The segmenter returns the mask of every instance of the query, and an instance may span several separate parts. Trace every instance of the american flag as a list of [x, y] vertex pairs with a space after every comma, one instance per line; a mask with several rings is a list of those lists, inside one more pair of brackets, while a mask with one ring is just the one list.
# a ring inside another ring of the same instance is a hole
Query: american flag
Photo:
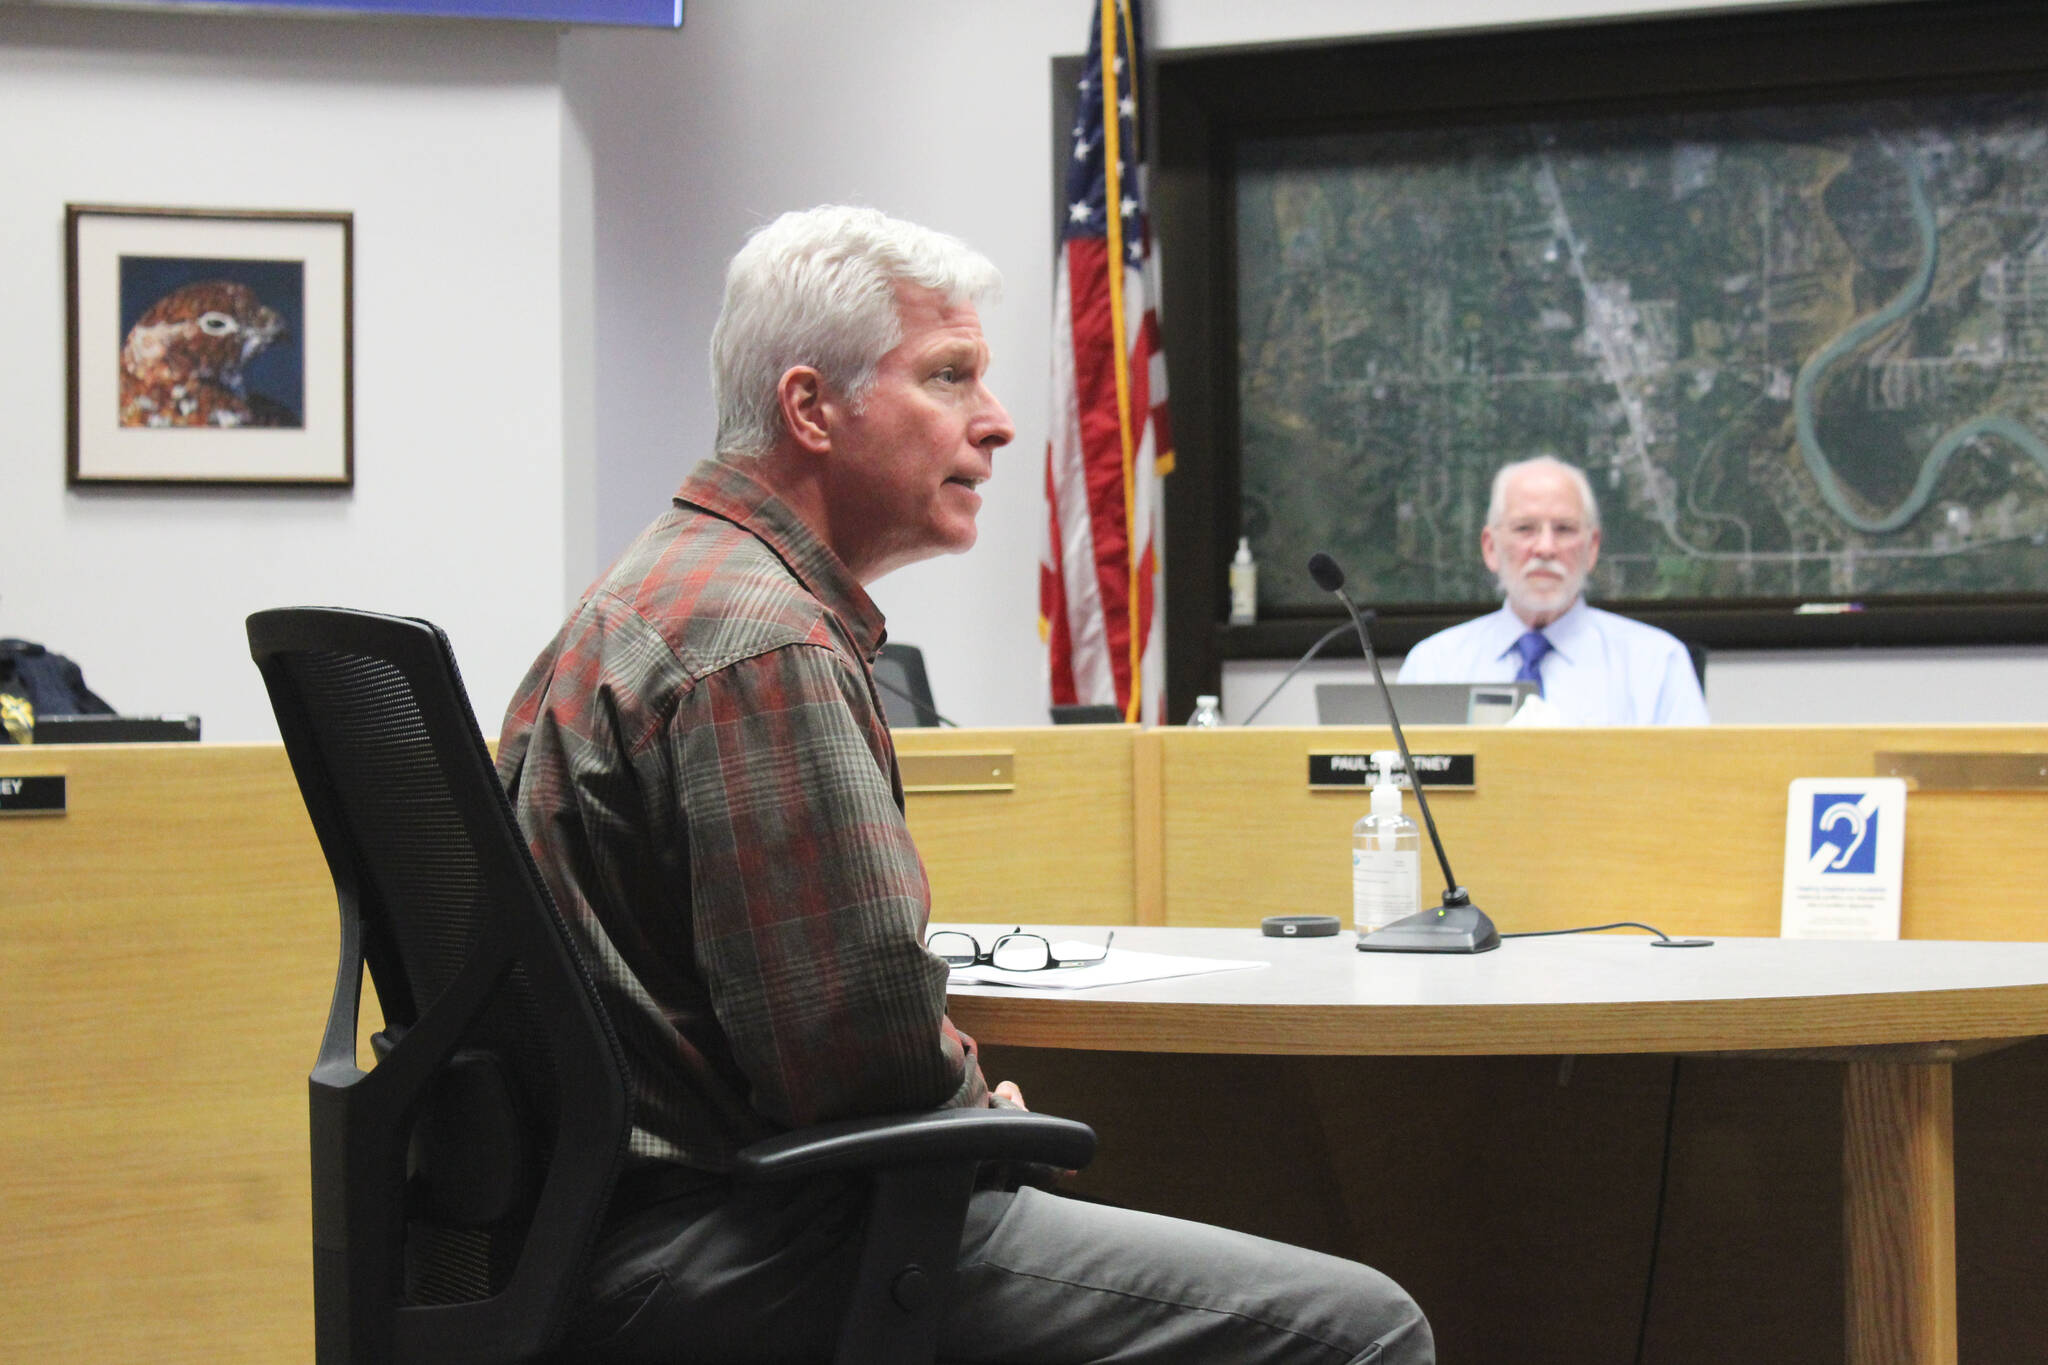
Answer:
[[1089, 54], [1079, 83], [1055, 283], [1052, 410], [1045, 483], [1047, 510], [1040, 559], [1041, 630], [1048, 648], [1052, 703], [1114, 703], [1127, 720], [1158, 724], [1163, 720], [1164, 679], [1162, 478], [1172, 467], [1164, 359], [1160, 345], [1149, 225], [1143, 206], [1138, 79], [1144, 50], [1138, 0], [1096, 0]]

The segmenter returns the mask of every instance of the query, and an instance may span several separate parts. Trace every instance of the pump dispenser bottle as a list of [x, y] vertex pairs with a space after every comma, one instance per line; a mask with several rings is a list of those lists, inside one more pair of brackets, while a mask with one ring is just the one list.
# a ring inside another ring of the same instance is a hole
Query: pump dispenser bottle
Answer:
[[1257, 568], [1249, 546], [1248, 537], [1241, 537], [1229, 567], [1230, 613], [1229, 624], [1251, 624], [1257, 620]]
[[1362, 938], [1420, 910], [1419, 832], [1416, 823], [1403, 814], [1401, 789], [1393, 783], [1400, 757], [1389, 750], [1372, 755], [1377, 778], [1371, 793], [1370, 813], [1354, 824], [1352, 857], [1355, 929]]

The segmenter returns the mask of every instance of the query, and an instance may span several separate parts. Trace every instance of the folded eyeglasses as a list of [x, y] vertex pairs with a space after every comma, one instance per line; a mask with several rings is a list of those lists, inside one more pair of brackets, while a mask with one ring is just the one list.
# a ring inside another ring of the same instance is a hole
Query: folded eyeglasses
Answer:
[[926, 940], [926, 948], [954, 969], [986, 964], [1005, 971], [1031, 971], [1093, 965], [1105, 960], [1114, 936], [1113, 931], [1108, 934], [1099, 953], [1089, 957], [1063, 958], [1054, 955], [1051, 943], [1039, 934], [1022, 932], [1020, 927], [996, 938], [985, 952], [973, 935], [962, 931], [945, 930], [932, 932]]

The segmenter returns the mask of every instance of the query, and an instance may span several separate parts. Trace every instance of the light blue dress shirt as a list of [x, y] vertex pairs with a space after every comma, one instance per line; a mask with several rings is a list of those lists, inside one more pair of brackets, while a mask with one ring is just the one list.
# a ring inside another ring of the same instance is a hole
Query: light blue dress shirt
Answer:
[[[1699, 682], [1684, 645], [1664, 631], [1587, 605], [1583, 597], [1543, 631], [1553, 647], [1538, 663], [1545, 697], [1567, 723], [1583, 725], [1705, 725], [1709, 719]], [[1499, 611], [1428, 636], [1408, 653], [1398, 677], [1399, 682], [1496, 682], [1513, 680], [1521, 661], [1514, 644], [1529, 628], [1505, 603]]]

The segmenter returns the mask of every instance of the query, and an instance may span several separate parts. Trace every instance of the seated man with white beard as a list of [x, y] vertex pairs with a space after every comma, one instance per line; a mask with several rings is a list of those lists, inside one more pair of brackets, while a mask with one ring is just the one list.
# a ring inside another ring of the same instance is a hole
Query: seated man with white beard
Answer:
[[1496, 575], [1507, 598], [1499, 611], [1427, 637], [1408, 654], [1398, 677], [1402, 683], [1535, 681], [1550, 710], [1564, 723], [1584, 725], [1707, 724], [1708, 718], [1702, 691], [1685, 646], [1663, 630], [1589, 606], [1583, 598], [1584, 582], [1599, 557], [1600, 525], [1598, 505], [1583, 472], [1552, 457], [1542, 456], [1502, 467], [1495, 478], [1480, 548], [1487, 568]]

